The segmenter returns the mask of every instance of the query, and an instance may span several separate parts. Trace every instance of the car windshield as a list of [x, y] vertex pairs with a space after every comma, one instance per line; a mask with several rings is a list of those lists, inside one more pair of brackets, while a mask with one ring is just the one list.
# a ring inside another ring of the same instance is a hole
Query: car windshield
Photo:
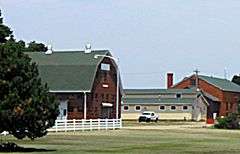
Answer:
[[141, 115], [150, 115], [152, 113], [144, 113]]

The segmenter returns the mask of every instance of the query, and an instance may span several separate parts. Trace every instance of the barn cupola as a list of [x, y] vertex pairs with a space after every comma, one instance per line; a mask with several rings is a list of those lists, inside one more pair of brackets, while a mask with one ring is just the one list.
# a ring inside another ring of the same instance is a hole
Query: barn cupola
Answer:
[[85, 46], [85, 51], [83, 52], [87, 53], [91, 53], [92, 49], [91, 51], [91, 44], [89, 43], [88, 42]]
[[50, 45], [47, 46], [47, 51], [44, 53], [47, 55], [51, 55], [53, 52], [52, 46]]

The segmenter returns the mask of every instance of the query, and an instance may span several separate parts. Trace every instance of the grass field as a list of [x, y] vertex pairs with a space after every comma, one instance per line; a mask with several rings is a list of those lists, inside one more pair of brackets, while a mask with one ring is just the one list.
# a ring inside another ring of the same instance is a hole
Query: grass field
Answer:
[[[83, 132], [67, 133], [51, 133], [47, 136], [33, 141], [27, 139], [23, 140], [17, 140], [12, 137], [8, 137], [7, 141], [13, 141], [22, 146], [40, 149], [41, 148], [54, 151], [44, 152], [39, 152], [42, 153], [56, 154], [71, 153], [75, 154], [80, 153], [82, 154], [87, 153], [112, 153], [151, 154], [179, 154], [177, 153], [186, 154], [198, 153], [211, 154], [215, 153], [222, 154], [234, 153], [239, 154], [240, 152], [240, 131], [228, 130], [220, 130], [205, 128], [178, 128], [180, 129], [172, 128], [168, 129], [168, 127], [161, 129], [165, 123], [151, 124], [140, 124], [133, 122], [123, 124], [127, 127], [120, 130], [102, 131]], [[130, 129], [133, 128], [144, 128], [142, 127], [150, 128], [153, 124], [155, 129]], [[176, 125], [177, 123], [173, 121], [173, 125]], [[170, 126], [168, 122], [165, 126]]]

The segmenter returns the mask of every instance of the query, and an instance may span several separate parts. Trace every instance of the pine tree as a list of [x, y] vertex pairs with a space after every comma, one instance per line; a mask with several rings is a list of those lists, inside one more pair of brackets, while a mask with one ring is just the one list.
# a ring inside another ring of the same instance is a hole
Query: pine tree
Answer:
[[1, 9], [0, 12], [0, 43], [5, 43], [7, 41], [7, 37], [10, 37], [12, 33], [12, 32], [9, 27], [3, 24], [3, 18], [1, 16]]
[[[0, 29], [0, 37], [1, 41], [0, 46], [0, 132], [7, 131], [14, 136], [19, 139], [26, 137], [33, 139], [37, 137], [41, 137], [47, 134], [47, 129], [53, 126], [56, 119], [58, 115], [58, 104], [55, 100], [55, 97], [49, 93], [49, 89], [47, 85], [42, 83], [39, 76], [38, 67], [36, 63], [32, 63], [30, 57], [23, 52], [27, 50], [24, 41], [18, 41], [17, 43], [13, 36], [9, 35], [11, 33], [2, 33], [5, 29], [1, 27], [8, 27], [1, 24]], [[6, 38], [12, 36], [8, 39]]]

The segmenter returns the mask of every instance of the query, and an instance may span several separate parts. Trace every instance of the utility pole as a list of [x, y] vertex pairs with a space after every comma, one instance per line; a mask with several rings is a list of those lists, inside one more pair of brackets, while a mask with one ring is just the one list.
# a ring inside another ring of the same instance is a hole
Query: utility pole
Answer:
[[197, 69], [195, 71], [194, 69], [196, 83], [196, 90], [198, 90], [199, 80], [198, 79], [198, 75], [200, 71]]

